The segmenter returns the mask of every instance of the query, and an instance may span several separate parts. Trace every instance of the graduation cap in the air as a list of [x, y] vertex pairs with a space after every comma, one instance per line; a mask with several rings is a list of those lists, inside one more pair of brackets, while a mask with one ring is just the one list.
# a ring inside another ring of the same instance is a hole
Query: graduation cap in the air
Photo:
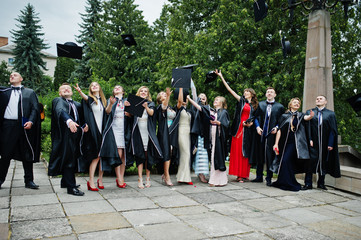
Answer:
[[61, 44], [57, 43], [57, 53], [58, 57], [64, 57], [76, 59], [82, 59], [82, 47], [79, 47], [76, 43], [72, 42], [67, 42], [63, 44]]
[[181, 68], [177, 68], [172, 70], [172, 82], [171, 86], [175, 88], [190, 88], [191, 82], [191, 76], [192, 70], [189, 68], [179, 69]]
[[188, 65], [177, 67], [177, 69], [190, 69], [192, 73], [193, 71], [195, 66], [199, 65], [197, 64], [190, 64]]
[[[187, 99], [187, 95], [189, 95], [189, 89], [187, 88], [183, 88], [183, 102], [186, 102]], [[174, 99], [177, 100], [178, 100], [179, 92], [179, 88], [176, 88], [173, 93]]]
[[290, 41], [286, 41], [284, 36], [283, 35], [281, 42], [282, 46], [282, 50], [284, 58], [286, 58], [287, 54], [290, 54], [291, 50], [291, 46]]
[[211, 71], [206, 74], [206, 79], [204, 83], [208, 83], [212, 82], [216, 80], [218, 75], [213, 71]]
[[135, 40], [133, 35], [131, 34], [125, 34], [121, 35], [121, 36], [125, 45], [129, 47], [133, 45], [135, 45], [136, 47], [137, 44]]
[[347, 99], [347, 100], [351, 106], [355, 111], [356, 112], [361, 111], [361, 93], [360, 93], [356, 95]]
[[253, 3], [254, 8], [255, 22], [257, 22], [263, 19], [267, 16], [268, 6], [265, 1], [266, 0], [258, 0]]
[[135, 116], [142, 117], [144, 109], [144, 108], [142, 105], [143, 103], [147, 101], [147, 99], [142, 98], [133, 94], [129, 94], [127, 100], [130, 104], [130, 106], [126, 106], [125, 109], [125, 111]]

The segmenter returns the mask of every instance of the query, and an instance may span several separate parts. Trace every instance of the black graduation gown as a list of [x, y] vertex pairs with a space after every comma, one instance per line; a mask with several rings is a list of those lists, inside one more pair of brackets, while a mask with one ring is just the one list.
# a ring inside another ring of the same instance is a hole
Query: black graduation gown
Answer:
[[271, 114], [267, 126], [267, 132], [264, 128], [266, 118], [267, 110], [267, 101], [261, 101], [259, 104], [255, 114], [260, 126], [264, 131], [261, 137], [257, 134], [256, 134], [258, 141], [262, 143], [258, 145], [255, 149], [258, 153], [264, 153], [257, 155], [257, 163], [262, 163], [260, 164], [266, 163], [270, 167], [275, 156], [274, 154], [273, 147], [275, 142], [276, 134], [271, 134], [267, 135], [272, 129], [280, 124], [279, 121], [280, 118], [285, 111], [283, 105], [277, 102], [274, 102], [271, 109]]
[[[38, 100], [36, 93], [32, 89], [21, 87], [21, 98], [19, 102], [18, 113], [19, 118], [18, 121], [21, 126], [23, 116], [26, 120], [24, 121], [29, 121], [33, 122], [32, 128], [28, 130], [24, 129], [24, 133], [25, 137], [23, 142], [26, 147], [22, 148], [25, 152], [16, 152], [12, 154], [14, 156], [11, 158], [18, 160], [22, 160], [34, 162], [38, 162], [40, 158], [41, 145], [40, 141], [41, 137], [41, 127], [40, 114]], [[4, 120], [4, 116], [6, 108], [9, 102], [12, 90], [11, 88], [0, 87], [0, 132]], [[6, 137], [1, 132], [0, 133], [1, 137]]]
[[[256, 132], [255, 128], [255, 124], [254, 124], [250, 127], [244, 127], [243, 138], [242, 152], [244, 157], [248, 158], [250, 164], [252, 164], [256, 163], [256, 158], [254, 154], [255, 153], [254, 149], [256, 146], [256, 140], [255, 136]], [[237, 103], [233, 121], [231, 127], [231, 134], [234, 138], [235, 137], [238, 131], [239, 127], [241, 123], [241, 114], [245, 105], [248, 101], [243, 97], [245, 96], [241, 96], [239, 103], [238, 101]], [[249, 118], [253, 118], [254, 116], [255, 111], [251, 104], [250, 105], [251, 109]]]
[[[308, 141], [306, 133], [305, 122], [304, 118], [305, 114], [300, 112], [296, 112], [297, 114], [298, 123], [296, 127], [296, 131], [294, 132], [297, 155], [297, 159], [295, 159], [294, 164], [294, 173], [305, 173], [308, 161], [310, 158]], [[282, 166], [283, 154], [287, 145], [288, 139], [291, 129], [291, 125], [290, 123], [292, 119], [292, 112], [287, 112], [282, 115], [279, 121], [280, 123], [279, 130], [281, 130], [281, 137], [279, 141], [279, 154], [280, 164]]]
[[[205, 138], [205, 136], [209, 136], [208, 128], [207, 125], [209, 125], [209, 119], [207, 119], [201, 116], [202, 114], [201, 112], [192, 105], [191, 108], [192, 113], [193, 111], [194, 119], [191, 128], [192, 139], [194, 138], [193, 142], [195, 147], [198, 147], [198, 136], [200, 136], [204, 138], [204, 146], [201, 146], [206, 149], [210, 149], [211, 147], [211, 143], [208, 137]], [[210, 106], [208, 105], [203, 105], [199, 99], [198, 97], [197, 103], [202, 107], [206, 107], [209, 111]]]
[[[172, 156], [174, 156], [175, 162], [178, 166], [179, 162], [179, 149], [178, 138], [179, 134], [180, 134], [178, 130], [179, 128], [179, 124], [180, 114], [182, 110], [184, 110], [191, 114], [191, 130], [194, 122], [194, 112], [182, 106], [178, 109], [176, 107], [176, 116], [172, 123], [172, 124], [169, 128], [170, 137], [171, 143], [172, 148], [173, 146], [172, 152]], [[195, 148], [195, 141], [191, 133], [191, 141], [190, 152], [192, 156], [193, 149]], [[192, 161], [190, 161], [191, 166], [192, 165]]]
[[[148, 170], [151, 170], [152, 166], [164, 157], [156, 134], [156, 111], [154, 102], [148, 102], [148, 107], [154, 110], [153, 116], [148, 116], [147, 126], [149, 139], [147, 149], [147, 166]], [[140, 164], [145, 163], [146, 159], [142, 140], [140, 132], [138, 125], [138, 121], [139, 117], [133, 115], [133, 121], [131, 133], [131, 152], [136, 162], [137, 166]]]
[[[79, 162], [79, 172], [88, 172], [90, 164], [92, 160], [98, 158], [100, 152], [100, 148], [102, 140], [102, 135], [99, 130], [92, 110], [92, 104], [96, 104], [92, 97], [88, 96], [88, 100], [86, 101], [83, 99], [81, 103], [84, 117], [84, 120], [87, 124], [89, 128], [88, 132], [84, 134], [82, 149], [83, 154], [82, 161]], [[105, 107], [103, 111], [102, 132], [106, 122], [106, 118]], [[98, 104], [102, 104], [102, 102], [98, 100]]]
[[[79, 126], [77, 133], [72, 133], [66, 124], [67, 116], [74, 121], [76, 120], [71, 116], [72, 109], [66, 100], [61, 97], [53, 99], [52, 106], [51, 136], [52, 142], [52, 149], [49, 162], [48, 173], [49, 176], [53, 176], [62, 175], [64, 168], [74, 168], [77, 172], [78, 161], [80, 161], [81, 154], [80, 147], [81, 143], [81, 139], [83, 134], [81, 127], [83, 122], [80, 118], [82, 117], [80, 116], [77, 117]], [[78, 114], [82, 112], [80, 103], [74, 101]]]
[[[213, 154], [212, 150], [212, 144], [210, 144], [210, 148], [206, 150], [208, 150], [209, 156], [214, 155], [214, 166], [215, 170], [226, 171], [225, 160], [228, 154], [227, 146], [227, 142], [228, 130], [230, 122], [228, 111], [225, 109], [219, 109], [217, 112], [217, 121], [221, 122], [220, 126], [217, 125], [215, 140], [215, 150]], [[206, 124], [204, 124], [204, 137], [205, 141], [208, 140], [208, 142], [212, 143], [212, 138], [211, 129], [212, 125], [210, 123], [211, 115], [210, 111], [210, 107], [208, 106], [202, 106], [202, 110], [201, 114], [204, 122], [209, 122]], [[211, 159], [211, 157], [208, 158]]]
[[167, 161], [171, 159], [171, 147], [169, 131], [167, 116], [167, 110], [163, 110], [161, 105], [159, 105], [156, 110], [156, 117], [158, 125], [157, 133], [157, 137], [160, 145], [161, 150], [163, 154], [163, 162]]
[[[120, 100], [117, 98], [114, 104], [110, 113], [107, 117], [105, 125], [103, 132], [102, 140], [100, 150], [101, 163], [101, 167], [103, 171], [108, 171], [108, 172], [112, 170], [112, 168], [116, 167], [122, 164], [122, 162], [119, 156], [117, 147], [114, 135], [112, 128], [116, 107]], [[132, 125], [131, 123], [131, 119], [125, 115], [124, 118], [124, 132], [125, 148], [124, 155], [125, 153], [126, 164], [129, 165], [133, 164], [132, 160], [129, 153], [130, 145], [130, 133], [131, 133], [130, 129]], [[123, 98], [121, 101], [124, 103], [127, 100]]]
[[[340, 171], [340, 167], [338, 150], [338, 146], [337, 135], [338, 137], [336, 117], [334, 112], [330, 110], [325, 108], [321, 110], [322, 116], [322, 122], [321, 127], [322, 128], [318, 129], [318, 108], [311, 109], [315, 114], [313, 118], [308, 122], [308, 132], [309, 140], [313, 140], [313, 147], [310, 147], [310, 151], [311, 163], [313, 172], [320, 172], [322, 176], [329, 174], [336, 178], [341, 177]], [[328, 151], [328, 146], [334, 147], [332, 151]], [[309, 114], [309, 109], [306, 114]]]

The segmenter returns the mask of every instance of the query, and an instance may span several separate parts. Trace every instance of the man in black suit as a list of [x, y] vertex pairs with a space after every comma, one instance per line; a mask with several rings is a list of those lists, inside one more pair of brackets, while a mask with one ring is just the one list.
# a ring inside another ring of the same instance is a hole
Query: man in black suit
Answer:
[[[316, 108], [313, 108], [314, 116], [308, 123], [308, 136], [310, 140], [310, 159], [305, 177], [305, 185], [301, 188], [304, 190], [312, 189], [312, 173], [317, 171], [318, 175], [317, 187], [326, 190], [325, 183], [325, 175], [328, 174], [336, 178], [341, 177], [338, 150], [337, 135], [338, 137], [336, 117], [334, 112], [326, 108], [327, 100], [325, 96], [321, 95], [316, 97]], [[310, 110], [305, 113], [309, 114]]]
[[260, 102], [257, 110], [255, 114], [256, 116], [255, 124], [257, 132], [260, 136], [260, 148], [261, 149], [257, 148], [257, 163], [256, 178], [251, 182], [263, 182], [263, 169], [264, 163], [266, 163], [267, 171], [266, 182], [267, 186], [271, 186], [271, 180], [274, 173], [269, 169], [275, 156], [275, 154], [272, 148], [275, 142], [275, 135], [277, 132], [279, 122], [278, 121], [283, 113], [285, 112], [283, 105], [275, 101], [276, 93], [274, 88], [268, 87], [265, 95], [267, 100]]
[[80, 143], [83, 132], [88, 132], [88, 127], [85, 123], [82, 128], [80, 124], [81, 122], [79, 114], [80, 112], [81, 114], [80, 103], [73, 101], [72, 98], [73, 93], [70, 84], [64, 83], [59, 88], [59, 93], [60, 97], [54, 99], [52, 103], [52, 117], [51, 128], [52, 150], [49, 163], [48, 174], [50, 176], [62, 175], [61, 184], [61, 188], [67, 188], [67, 193], [78, 196], [84, 195], [84, 192], [78, 189], [79, 185], [76, 185], [75, 174], [77, 165], [77, 161], [80, 156]]
[[11, 159], [13, 159], [22, 161], [24, 173], [25, 188], [38, 189], [39, 186], [34, 183], [33, 168], [33, 162], [39, 161], [40, 153], [40, 115], [38, 107], [38, 100], [34, 91], [28, 88], [24, 88], [21, 84], [23, 80], [22, 76], [16, 72], [10, 74], [10, 88], [1, 87], [0, 94], [0, 153], [1, 157], [0, 164], [0, 189], [5, 179], [7, 174]]

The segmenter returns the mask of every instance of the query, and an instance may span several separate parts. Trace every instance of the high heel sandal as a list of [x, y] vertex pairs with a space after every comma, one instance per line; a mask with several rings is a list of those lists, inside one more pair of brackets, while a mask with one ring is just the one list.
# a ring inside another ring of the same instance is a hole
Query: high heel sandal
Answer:
[[117, 187], [122, 188], [124, 188], [128, 185], [124, 182], [123, 184], [119, 184], [118, 178], [117, 180], [116, 178], [116, 183]]
[[97, 183], [99, 189], [104, 189], [104, 185], [100, 185], [99, 183], [99, 179], [98, 178]]
[[164, 174], [162, 176], [162, 182], [167, 186], [173, 186], [173, 184], [170, 179], [170, 176], [168, 180], [166, 178]]
[[150, 177], [146, 177], [146, 182], [145, 187], [149, 188], [151, 186]]
[[199, 180], [203, 183], [208, 183], [208, 182], [205, 177], [204, 174], [200, 173], [198, 176]]
[[143, 189], [144, 189], [143, 180], [142, 178], [138, 178], [138, 188]]
[[93, 188], [90, 186], [90, 182], [88, 180], [87, 182], [87, 189], [91, 191], [99, 191], [99, 189], [97, 188]]

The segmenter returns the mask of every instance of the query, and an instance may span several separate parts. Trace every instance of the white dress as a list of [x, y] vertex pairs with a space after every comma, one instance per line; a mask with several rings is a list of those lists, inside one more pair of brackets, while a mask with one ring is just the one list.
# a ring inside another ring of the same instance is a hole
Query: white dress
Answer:
[[98, 98], [98, 103], [97, 105], [95, 101], [92, 102], [91, 106], [94, 117], [95, 120], [100, 134], [102, 133], [102, 129], [103, 117], [104, 108], [101, 102], [101, 100], [102, 99]]
[[117, 147], [118, 148], [125, 148], [124, 129], [124, 106], [122, 102], [120, 100], [116, 107], [114, 116], [113, 121], [112, 129], [113, 131]]
[[149, 140], [147, 124], [148, 120], [148, 115], [146, 111], [146, 109], [145, 108], [143, 114], [141, 118], [138, 118], [138, 125], [142, 140], [144, 149], [144, 151], [147, 151], [148, 142]]
[[191, 155], [190, 150], [191, 152], [190, 132], [191, 116], [186, 110], [182, 110], [180, 114], [179, 124], [178, 129], [178, 133], [179, 155], [179, 163], [177, 175], [177, 181], [180, 182], [191, 182], [191, 176], [190, 165]]

